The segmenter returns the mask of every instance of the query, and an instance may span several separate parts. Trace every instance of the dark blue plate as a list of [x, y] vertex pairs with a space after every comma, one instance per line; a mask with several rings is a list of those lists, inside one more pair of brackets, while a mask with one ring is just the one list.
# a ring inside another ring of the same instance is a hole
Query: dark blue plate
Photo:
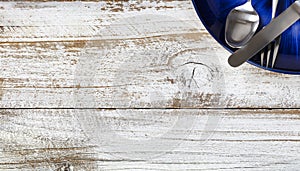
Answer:
[[[238, 50], [232, 48], [226, 44], [224, 34], [225, 30], [226, 18], [229, 12], [234, 8], [247, 2], [247, 0], [192, 0], [199, 17], [206, 28], [213, 37], [224, 47], [231, 52]], [[282, 34], [280, 46], [278, 54], [274, 68], [269, 68], [260, 66], [260, 56], [259, 54], [255, 56], [251, 59], [248, 62], [258, 67], [266, 69], [271, 71], [292, 74], [300, 74], [300, 57], [299, 53], [300, 47], [300, 21], [298, 21]], [[260, 30], [271, 21], [272, 0], [252, 0], [252, 4], [258, 13], [260, 17], [260, 24], [258, 30]], [[279, 0], [278, 8], [276, 15], [278, 15], [292, 4], [296, 0]]]

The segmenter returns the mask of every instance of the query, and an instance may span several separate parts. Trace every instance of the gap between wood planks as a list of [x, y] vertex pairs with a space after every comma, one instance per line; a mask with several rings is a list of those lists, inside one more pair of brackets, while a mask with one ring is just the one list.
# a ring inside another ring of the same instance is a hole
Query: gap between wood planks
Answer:
[[0, 108], [0, 110], [33, 110], [35, 109], [40, 110], [44, 109], [63, 110], [102, 110], [152, 110], [150, 109], [155, 110], [270, 110], [268, 111], [275, 110], [300, 110], [300, 108], [257, 108], [253, 107], [245, 108], [246, 107], [240, 108], [135, 108], [137, 107], [129, 108], [67, 108], [69, 107], [63, 108], [59, 108], [51, 107], [49, 108], [45, 107], [39, 108], [41, 107], [33, 108], [29, 108], [23, 107], [25, 108], [19, 107], [21, 108]]

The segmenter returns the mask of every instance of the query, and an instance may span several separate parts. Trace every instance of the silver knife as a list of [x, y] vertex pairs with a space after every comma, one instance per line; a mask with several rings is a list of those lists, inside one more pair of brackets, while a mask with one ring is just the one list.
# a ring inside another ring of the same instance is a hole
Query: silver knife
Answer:
[[296, 1], [288, 8], [263, 29], [256, 34], [248, 43], [247, 45], [240, 49], [235, 52], [229, 57], [228, 62], [231, 66], [236, 67], [237, 67], [241, 65], [251, 58], [260, 51], [267, 45], [280, 35], [292, 25], [300, 19], [300, 2]]

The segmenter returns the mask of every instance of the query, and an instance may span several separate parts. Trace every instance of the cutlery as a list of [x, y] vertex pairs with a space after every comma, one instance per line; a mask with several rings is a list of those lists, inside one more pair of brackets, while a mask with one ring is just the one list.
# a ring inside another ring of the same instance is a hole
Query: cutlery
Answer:
[[295, 1], [292, 5], [283, 12], [277, 17], [272, 20], [265, 28], [260, 31], [242, 48], [236, 51], [229, 57], [228, 62], [231, 66], [236, 67], [241, 65], [251, 58], [260, 51], [277, 37], [280, 35], [292, 25], [297, 21], [300, 19], [300, 3], [299, 1]]
[[225, 40], [228, 45], [234, 48], [238, 48], [242, 47], [252, 38], [256, 31], [259, 25], [259, 21], [260, 19], [258, 14], [251, 4], [251, 0], [248, 0], [246, 3], [231, 10], [227, 17], [226, 21], [225, 32]]
[[[270, 59], [271, 53], [272, 55], [272, 61], [271, 68], [274, 68], [275, 62], [277, 57], [280, 44], [281, 38], [281, 36], [279, 36], [271, 43], [265, 48], [261, 51], [261, 65], [263, 68], [265, 56], [267, 57], [266, 60], [266, 68], [270, 67], [269, 66]], [[272, 15], [271, 20], [273, 20], [275, 18], [277, 6], [278, 4], [278, 0], [272, 0]]]

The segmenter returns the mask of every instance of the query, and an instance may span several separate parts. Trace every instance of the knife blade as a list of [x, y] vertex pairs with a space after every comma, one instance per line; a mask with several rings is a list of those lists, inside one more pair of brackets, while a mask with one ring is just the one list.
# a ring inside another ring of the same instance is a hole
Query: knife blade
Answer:
[[300, 19], [300, 2], [296, 1], [288, 8], [277, 17], [269, 24], [263, 29], [256, 34], [248, 43], [247, 45], [240, 49], [235, 52], [229, 57], [228, 62], [232, 67], [237, 67], [241, 65], [251, 58], [260, 51], [277, 37], [280, 35], [292, 25]]

